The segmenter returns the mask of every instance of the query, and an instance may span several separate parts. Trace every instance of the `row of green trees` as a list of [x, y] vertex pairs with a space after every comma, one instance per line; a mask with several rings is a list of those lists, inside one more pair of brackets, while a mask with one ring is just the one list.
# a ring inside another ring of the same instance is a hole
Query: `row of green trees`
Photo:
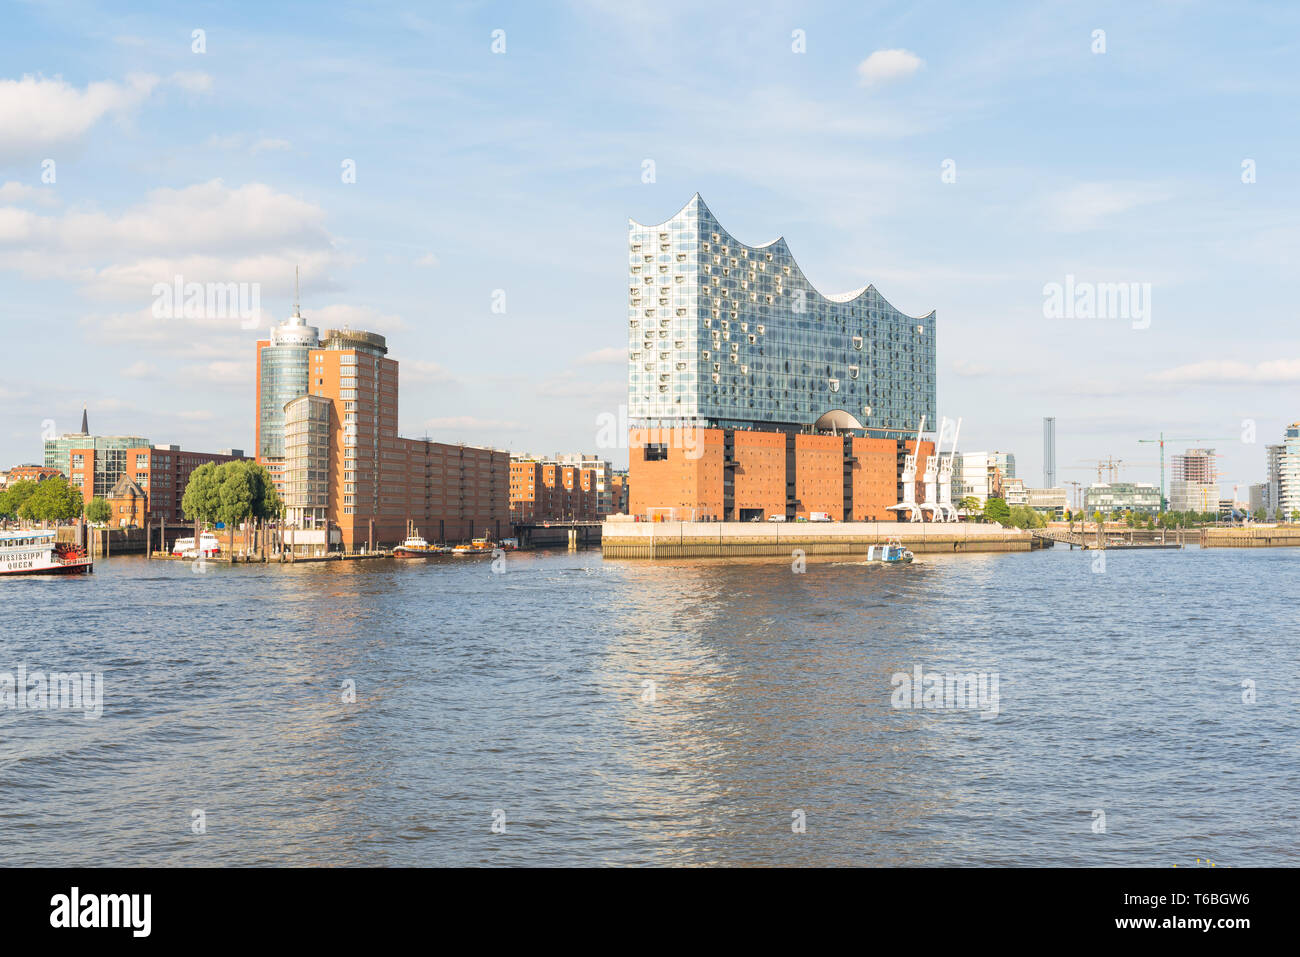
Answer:
[[237, 460], [219, 464], [207, 463], [195, 470], [191, 475], [182, 498], [182, 513], [188, 520], [208, 523], [222, 523], [231, 528], [245, 521], [278, 519], [283, 515], [284, 505], [267, 470], [258, 463]]
[[61, 476], [55, 476], [41, 481], [27, 480], [15, 482], [0, 493], [0, 519], [34, 521], [64, 521], [76, 518], [82, 514], [83, 498], [80, 490], [72, 486]]

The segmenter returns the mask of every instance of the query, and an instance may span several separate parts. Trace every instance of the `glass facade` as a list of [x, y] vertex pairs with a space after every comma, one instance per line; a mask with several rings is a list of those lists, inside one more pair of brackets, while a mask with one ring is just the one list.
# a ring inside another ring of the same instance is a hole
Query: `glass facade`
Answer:
[[296, 305], [294, 313], [286, 322], [272, 328], [270, 344], [260, 350], [259, 455], [265, 460], [280, 460], [285, 456], [284, 433], [284, 406], [290, 401], [307, 393], [309, 389], [309, 357], [311, 349], [318, 345], [319, 337], [318, 330], [306, 324]]
[[289, 402], [284, 409], [284, 498], [288, 523], [299, 528], [315, 528], [323, 525], [327, 514], [328, 496], [330, 421], [331, 400], [316, 395], [304, 395]]
[[127, 457], [126, 450], [133, 448], [148, 448], [151, 444], [147, 438], [135, 436], [92, 436], [80, 434], [67, 434], [54, 439], [47, 439], [44, 446], [45, 466], [58, 469], [65, 474], [69, 474], [71, 449], [94, 449], [94, 466], [93, 495], [104, 498], [126, 471]]
[[823, 296], [807, 280], [782, 239], [758, 247], [742, 244], [724, 231], [697, 193], [679, 213], [663, 224], [648, 226], [629, 220], [629, 421], [635, 427], [696, 423], [711, 427], [807, 427], [828, 410], [843, 408], [872, 429], [914, 434], [922, 416], [936, 422], [935, 316], [908, 317], [889, 304], [871, 286], [840, 296]]

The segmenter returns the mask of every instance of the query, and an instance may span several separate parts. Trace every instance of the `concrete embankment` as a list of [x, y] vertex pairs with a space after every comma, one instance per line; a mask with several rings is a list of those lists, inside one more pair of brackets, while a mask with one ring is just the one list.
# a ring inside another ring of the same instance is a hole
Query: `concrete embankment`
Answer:
[[915, 553], [1003, 552], [1024, 551], [1048, 546], [1025, 531], [988, 525], [957, 523], [732, 523], [612, 521], [604, 523], [601, 541], [602, 553], [605, 558], [788, 557], [797, 549], [809, 556], [843, 556], [864, 555], [867, 548], [896, 538]]
[[1232, 528], [1206, 528], [1202, 530], [1200, 542], [1202, 547], [1277, 547], [1300, 546], [1300, 525], [1289, 524], [1273, 526], [1255, 526]]

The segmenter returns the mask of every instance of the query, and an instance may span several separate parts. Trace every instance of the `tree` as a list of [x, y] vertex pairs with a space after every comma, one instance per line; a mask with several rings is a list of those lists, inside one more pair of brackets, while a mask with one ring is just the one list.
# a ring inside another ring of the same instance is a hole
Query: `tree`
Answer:
[[1009, 523], [1011, 516], [1010, 509], [1003, 498], [991, 497], [986, 502], [983, 515], [986, 521], [999, 523], [1004, 525]]
[[111, 507], [106, 499], [96, 496], [85, 506], [85, 514], [88, 521], [99, 523], [105, 523], [110, 520], [112, 513]]
[[970, 514], [977, 514], [980, 510], [980, 502], [977, 496], [971, 495], [967, 495], [962, 498], [958, 504], [958, 508]]
[[82, 514], [83, 506], [83, 497], [79, 490], [69, 485], [62, 476], [55, 476], [37, 483], [33, 483], [36, 487], [19, 507], [16, 512], [20, 518], [35, 521], [62, 521], [74, 518]]
[[17, 481], [0, 494], [0, 518], [9, 519], [14, 519], [18, 517], [19, 509], [36, 490], [38, 483], [31, 480]]
[[182, 513], [188, 520], [206, 523], [216, 522], [220, 503], [218, 489], [220, 482], [217, 464], [209, 462], [194, 470], [191, 474], [182, 497]]
[[187, 519], [210, 523], [220, 522], [232, 526], [251, 519], [266, 519], [279, 517], [284, 507], [268, 471], [258, 463], [236, 460], [220, 464], [206, 463], [192, 473], [182, 498], [182, 510]]
[[1300, 509], [1292, 509], [1290, 516], [1290, 522], [1295, 523], [1300, 521]]

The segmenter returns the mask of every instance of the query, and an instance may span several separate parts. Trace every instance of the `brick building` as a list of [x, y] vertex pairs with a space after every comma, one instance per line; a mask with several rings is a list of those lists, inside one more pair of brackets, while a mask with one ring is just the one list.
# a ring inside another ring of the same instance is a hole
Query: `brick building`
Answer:
[[573, 455], [544, 458], [533, 456], [515, 456], [510, 463], [510, 513], [512, 522], [519, 523], [554, 521], [597, 521], [614, 510], [612, 494], [612, 473], [608, 463], [590, 456]]
[[[259, 428], [282, 428], [283, 436], [278, 444], [261, 435], [258, 449], [283, 449], [280, 469], [288, 524], [303, 529], [338, 528], [344, 550], [400, 543], [412, 524], [429, 540], [456, 542], [485, 534], [498, 538], [510, 535], [509, 457], [507, 452], [397, 436], [399, 363], [387, 356], [386, 338], [375, 333], [344, 329], [326, 330], [317, 343], [306, 350], [307, 371], [306, 392], [286, 402], [280, 417], [259, 415]], [[269, 391], [259, 378], [259, 404]], [[267, 348], [259, 342], [259, 356]]]
[[[703, 429], [685, 433], [681, 430], [635, 430], [631, 431], [629, 513], [649, 517], [733, 521], [765, 520], [778, 515], [790, 520], [806, 519], [816, 512], [826, 512], [835, 521], [892, 521], [902, 519], [888, 507], [901, 500], [902, 491], [899, 480], [905, 455], [916, 447], [915, 439], [714, 429]], [[934, 451], [934, 442], [921, 441], [917, 472], [920, 477]], [[916, 501], [924, 500], [923, 482], [916, 481]]]

